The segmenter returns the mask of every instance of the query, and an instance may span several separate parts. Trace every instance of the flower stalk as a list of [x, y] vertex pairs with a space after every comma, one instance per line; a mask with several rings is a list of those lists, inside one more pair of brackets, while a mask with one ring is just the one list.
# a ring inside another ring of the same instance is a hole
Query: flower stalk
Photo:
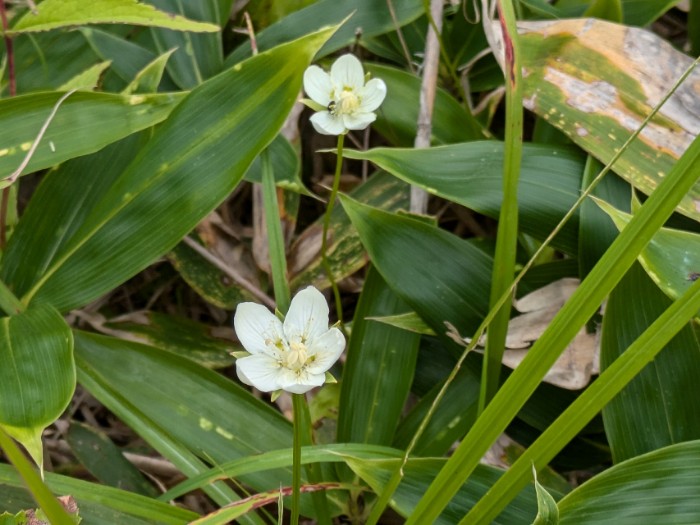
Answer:
[[337, 146], [337, 156], [336, 167], [331, 192], [326, 209], [323, 222], [321, 249], [322, 263], [332, 288], [336, 309], [336, 314], [342, 327], [343, 321], [342, 304], [339, 290], [333, 274], [332, 268], [327, 254], [328, 244], [328, 232], [332, 213], [339, 189], [342, 167], [343, 158], [344, 134], [338, 135]]

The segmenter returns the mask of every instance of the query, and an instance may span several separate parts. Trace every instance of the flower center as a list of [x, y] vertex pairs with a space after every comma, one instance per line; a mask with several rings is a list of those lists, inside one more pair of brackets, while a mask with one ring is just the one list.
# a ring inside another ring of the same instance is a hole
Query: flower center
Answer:
[[286, 361], [285, 366], [291, 370], [298, 371], [304, 367], [308, 359], [308, 355], [306, 345], [301, 342], [292, 342], [290, 345], [290, 349], [286, 356]]
[[334, 115], [353, 114], [360, 106], [361, 100], [352, 89], [346, 87], [340, 92], [336, 100], [332, 101], [328, 108], [331, 114]]

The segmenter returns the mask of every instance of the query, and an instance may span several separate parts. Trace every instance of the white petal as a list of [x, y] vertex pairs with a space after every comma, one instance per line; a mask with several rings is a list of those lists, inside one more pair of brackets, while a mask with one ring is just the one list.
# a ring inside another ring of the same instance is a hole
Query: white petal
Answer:
[[279, 379], [283, 370], [274, 358], [264, 354], [257, 354], [242, 358], [236, 360], [236, 369], [239, 379], [244, 383], [254, 387], [263, 392], [271, 392], [281, 388]]
[[292, 300], [284, 322], [284, 332], [289, 342], [312, 342], [328, 330], [329, 316], [329, 308], [325, 298], [316, 288], [310, 286], [298, 292]]
[[311, 374], [307, 371], [300, 374], [287, 369], [284, 373], [280, 374], [279, 380], [281, 389], [291, 393], [300, 394], [306, 393], [315, 387], [321, 386], [325, 381], [325, 374]]
[[307, 365], [306, 370], [313, 374], [325, 374], [339, 358], [345, 347], [346, 341], [341, 331], [337, 328], [332, 328], [311, 342], [308, 348], [309, 357], [314, 356], [314, 360]]
[[303, 80], [304, 90], [311, 99], [325, 107], [327, 107], [331, 101], [331, 95], [333, 91], [333, 86], [329, 75], [318, 66], [312, 65], [304, 72]]
[[310, 119], [311, 122], [315, 130], [319, 133], [327, 135], [339, 135], [345, 132], [346, 129], [343, 123], [343, 119], [339, 116], [334, 116], [326, 111], [314, 113]]
[[359, 60], [353, 54], [347, 54], [338, 58], [331, 67], [330, 76], [331, 81], [336, 89], [340, 89], [349, 88], [355, 90], [360, 90], [364, 85], [364, 73], [363, 68]]
[[364, 112], [373, 112], [379, 107], [386, 97], [387, 89], [386, 84], [380, 79], [372, 79], [358, 93], [361, 100], [359, 111]]
[[351, 115], [342, 115], [343, 121], [345, 127], [350, 130], [360, 130], [364, 129], [376, 119], [376, 114], [372, 113], [354, 113]]
[[236, 334], [244, 348], [252, 354], [264, 353], [273, 356], [277, 353], [274, 348], [274, 344], [280, 340], [284, 342], [284, 333], [282, 324], [279, 319], [263, 306], [255, 303], [248, 302], [238, 305], [234, 318], [234, 326]]

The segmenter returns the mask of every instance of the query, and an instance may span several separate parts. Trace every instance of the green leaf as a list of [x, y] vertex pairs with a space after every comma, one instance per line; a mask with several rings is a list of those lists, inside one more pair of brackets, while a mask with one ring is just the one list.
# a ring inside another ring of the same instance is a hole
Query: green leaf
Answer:
[[88, 471], [101, 482], [114, 487], [152, 497], [156, 497], [158, 493], [155, 489], [134, 466], [123, 455], [108, 436], [90, 426], [73, 421], [70, 426], [66, 438], [71, 450]]
[[169, 59], [174, 51], [172, 49], [162, 54], [146, 65], [139, 71], [133, 79], [121, 93], [127, 95], [135, 93], [153, 93], [157, 92], [163, 76]]
[[51, 305], [41, 304], [29, 308], [24, 312], [13, 316], [0, 318], [0, 360], [3, 364], [0, 368], [0, 423], [7, 433], [22, 443], [39, 466], [43, 468], [43, 453], [41, 443], [41, 431], [58, 418], [68, 404], [75, 389], [76, 377], [73, 355], [73, 340], [70, 329], [60, 314]]
[[100, 81], [101, 76], [109, 67], [111, 63], [110, 61], [103, 61], [91, 67], [70, 79], [70, 80], [57, 88], [57, 91], [69, 91], [71, 90], [94, 91], [97, 87]]
[[[639, 256], [639, 260], [649, 276], [666, 295], [673, 299], [680, 297], [700, 276], [700, 235], [692, 232], [663, 227], [654, 236]], [[629, 222], [633, 216], [618, 210], [601, 200], [595, 200], [599, 207], [609, 215], [619, 230], [623, 229]]]
[[[416, 135], [421, 85], [421, 79], [415, 75], [392, 67], [374, 64], [364, 64], [364, 69], [374, 77], [381, 79], [386, 83], [388, 95], [377, 113], [378, 118], [372, 126], [396, 146], [412, 146]], [[432, 143], [445, 144], [477, 140], [485, 138], [482, 127], [448, 92], [438, 88], [435, 95], [432, 126]]]
[[[62, 103], [23, 173], [30, 173], [56, 165], [72, 158], [92, 153], [117, 140], [162, 121], [184, 97], [180, 94], [123, 96], [104, 93], [78, 92], [71, 95]], [[20, 165], [54, 106], [63, 93], [37, 93], [0, 100], [0, 176], [6, 177]], [[96, 174], [89, 174], [82, 177], [81, 185], [85, 178]]]
[[105, 323], [105, 327], [121, 338], [139, 342], [186, 357], [207, 368], [221, 368], [232, 365], [233, 361], [230, 352], [237, 348], [230, 339], [225, 339], [217, 334], [226, 331], [225, 327], [218, 328], [205, 325], [187, 318], [179, 317], [152, 311], [148, 311], [117, 318]]
[[430, 486], [407, 523], [412, 525], [429, 522], [439, 514], [479, 462], [484, 453], [513, 419], [568, 343], [595, 312], [605, 297], [621, 279], [646, 244], [663, 224], [700, 176], [700, 139], [696, 138], [689, 148], [622, 232], [553, 320], [543, 334], [529, 350], [525, 358], [507, 380], [459, 445], [444, 468]]
[[[598, 20], [578, 19], [553, 22], [529, 22], [525, 33], [521, 37], [523, 51], [523, 67], [529, 72], [524, 78], [524, 100], [528, 108], [564, 132], [578, 145], [603, 163], [608, 163], [675, 82], [678, 75], [692, 64], [691, 58], [677, 51], [667, 42], [647, 31]], [[700, 111], [696, 97], [690, 95], [697, 73], [678, 88], [658, 113], [613, 166], [615, 172], [643, 192], [649, 195], [668, 173], [692, 141], [700, 124]], [[700, 221], [700, 182], [697, 182], [679, 205], [678, 211]], [[659, 75], [658, 64], [667, 64], [669, 74]], [[592, 92], [598, 95], [590, 99]]]
[[[78, 504], [83, 523], [133, 525], [181, 525], [198, 517], [197, 513], [167, 503], [121, 490], [48, 472], [45, 476], [47, 485], [54, 493], [74, 495]], [[34, 507], [35, 503], [27, 491], [23, 481], [12, 466], [0, 464], [0, 508], [16, 511]]]
[[[181, 89], [190, 89], [200, 84], [205, 80], [222, 71], [223, 63], [222, 34], [196, 34], [153, 28], [151, 32], [157, 48], [161, 54], [172, 49], [176, 50], [167, 65], [167, 70], [170, 76]], [[164, 11], [175, 13], [193, 20], [208, 22], [210, 26], [214, 25], [217, 29], [226, 24], [229, 12], [221, 18], [216, 0], [198, 0], [194, 2], [183, 2], [179, 0], [150, 0], [151, 4]]]
[[239, 304], [246, 301], [256, 301], [255, 297], [236, 282], [228, 275], [212, 264], [190, 246], [181, 241], [167, 256], [174, 267], [190, 287], [209, 303], [220, 308], [232, 310]]
[[414, 312], [407, 312], [393, 315], [388, 315], [367, 317], [368, 320], [374, 321], [390, 325], [400, 329], [424, 335], [435, 335], [435, 332]]
[[394, 214], [364, 205], [347, 197], [341, 197], [342, 205], [358, 232], [373, 264], [395, 293], [417, 312], [436, 333], [443, 335], [447, 332], [445, 322], [451, 323], [462, 333], [469, 333], [475, 329], [486, 314], [492, 259], [473, 245], [421, 220], [404, 215]]
[[[111, 71], [126, 83], [132, 82], [141, 70], [157, 59], [157, 55], [152, 51], [112, 33], [91, 27], [81, 27], [79, 31], [92, 49], [103, 61], [111, 61]], [[48, 35], [38, 35], [44, 38]]]
[[[405, 467], [405, 477], [392, 498], [391, 507], [404, 517], [410, 516], [416, 504], [436, 474], [445, 463], [446, 459], [424, 459], [410, 459]], [[441, 515], [431, 522], [436, 525], [453, 525], [468, 511], [500, 476], [500, 470], [484, 465], [480, 465], [466, 483], [461, 486], [456, 496]], [[381, 493], [386, 485], [392, 473], [399, 465], [399, 460], [392, 459], [372, 460], [347, 458], [348, 465], [377, 493]], [[533, 488], [529, 487], [516, 498], [492, 524], [497, 525], [506, 525], [530, 522], [536, 514], [535, 495]]]
[[[299, 37], [327, 24], [337, 24], [352, 15], [323, 47], [319, 52], [318, 57], [322, 57], [354, 43], [358, 37], [378, 35], [394, 29], [412, 21], [423, 13], [423, 6], [421, 0], [392, 0], [390, 5], [385, 2], [373, 0], [320, 0], [305, 8], [291, 14], [260, 32], [256, 36], [256, 42], [259, 50], [266, 50], [282, 42]], [[233, 51], [225, 60], [225, 65], [230, 66], [249, 56], [251, 52], [250, 43], [246, 42]]]
[[[226, 198], [241, 179], [256, 155], [274, 138], [296, 98], [304, 69], [318, 48], [334, 31], [330, 28], [256, 56], [196, 88], [137, 154], [130, 152], [131, 163], [108, 185], [101, 187], [89, 204], [83, 204], [80, 192], [69, 193], [59, 205], [61, 209], [55, 214], [46, 214], [46, 202], [55, 200], [63, 185], [73, 188], [82, 185], [92, 173], [79, 170], [66, 174], [59, 183], [51, 176], [33, 198], [8, 246], [3, 274], [16, 293], [27, 301], [40, 299], [52, 303], [60, 310], [68, 310], [84, 304], [113, 288], [150, 264], [153, 260], [167, 252], [207, 214]], [[76, 209], [85, 215], [84, 223], [69, 235], [56, 236], [61, 224], [72, 223]], [[22, 225], [31, 216], [35, 226], [30, 230]], [[24, 254], [30, 249], [36, 252], [30, 260]]]
[[559, 501], [560, 525], [636, 525], [640, 523], [693, 524], [700, 522], [700, 499], [696, 498], [700, 490], [700, 470], [696, 468], [700, 460], [700, 441], [692, 441], [671, 446], [625, 461], [595, 476]]
[[[300, 160], [298, 155], [291, 144], [281, 135], [277, 135], [268, 148], [276, 185], [281, 188], [309, 196], [314, 196], [305, 186], [300, 176]], [[245, 174], [245, 180], [256, 183], [262, 183], [262, 166], [261, 157], [258, 156]]]
[[[700, 410], [700, 398], [688, 395], [700, 381], [700, 344], [692, 325], [688, 325], [675, 336], [647, 367], [630, 382], [621, 393], [608, 404], [603, 411], [606, 431], [615, 462], [618, 462], [671, 444], [700, 438], [700, 422], [697, 415]], [[601, 369], [605, 369], [664, 311], [668, 308], [671, 302], [648, 277], [639, 265], [635, 264], [609, 297], [604, 316], [601, 344]]]
[[[202, 472], [186, 464], [183, 457], [158, 437], [158, 433], [164, 432], [168, 438], [209, 463], [219, 464], [232, 459], [281, 448], [290, 448], [292, 443], [292, 426], [282, 415], [268, 404], [252, 396], [248, 391], [217, 373], [199, 366], [188, 359], [143, 345], [122, 341], [107, 337], [76, 332], [76, 356], [80, 381], [102, 402], [128, 423], [153, 446], [190, 476]], [[241, 476], [243, 482], [258, 490], [291, 484], [291, 471], [276, 471]]]
[[[431, 193], [460, 204], [494, 218], [498, 218], [502, 197], [502, 172], [503, 144], [495, 141], [466, 143], [422, 149], [376, 148], [365, 152], [346, 150], [343, 155], [348, 158], [366, 159], [405, 181], [418, 186]], [[573, 204], [578, 197], [583, 166], [581, 156], [572, 150], [531, 144], [525, 144], [519, 186], [520, 220], [522, 231], [540, 239], [546, 238]], [[553, 245], [571, 254], [577, 253], [577, 221], [575, 216], [554, 240]]]
[[105, 23], [117, 23], [161, 27], [181, 31], [206, 32], [216, 32], [221, 29], [216, 25], [192, 21], [172, 14], [157, 10], [153, 6], [137, 2], [136, 0], [92, 0], [86, 3], [80, 0], [45, 0], [19, 19], [7, 33], [9, 35], [49, 30], [63, 27]]
[[[352, 226], [349, 218], [340, 206], [335, 206], [332, 212], [328, 231], [330, 238], [327, 249], [329, 262], [336, 282], [364, 267], [367, 262], [366, 255], [358, 234]], [[305, 230], [295, 241], [289, 249], [289, 258], [290, 286], [292, 290], [301, 288], [304, 284], [312, 284], [320, 289], [330, 286], [322, 264], [320, 253], [323, 217], [321, 217]], [[409, 189], [406, 184], [385, 173], [376, 173], [365, 183], [353, 190], [350, 194], [353, 198], [370, 205], [387, 210], [405, 209], [408, 205]]]
[[387, 286], [376, 269], [371, 268], [367, 277], [354, 316], [352, 333], [346, 353], [347, 359], [343, 372], [338, 420], [338, 441], [387, 445], [391, 444], [411, 386], [420, 339], [420, 335], [368, 320], [368, 317], [404, 311], [408, 308]]
[[537, 479], [537, 473], [533, 465], [534, 482], [537, 498], [537, 503], [538, 509], [537, 516], [531, 525], [558, 525], [559, 521], [559, 511], [556, 502], [550, 493], [541, 485]]

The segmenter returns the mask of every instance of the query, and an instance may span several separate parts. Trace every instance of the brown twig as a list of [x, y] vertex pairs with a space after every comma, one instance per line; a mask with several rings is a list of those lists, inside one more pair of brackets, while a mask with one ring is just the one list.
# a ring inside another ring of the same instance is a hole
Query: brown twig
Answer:
[[[0, 0], [0, 17], [3, 31], [6, 50], [8, 69], [8, 75], [9, 95], [12, 97], [16, 95], [16, 84], [14, 60], [13, 45], [11, 37], [7, 35], [8, 27], [8, 21], [4, 1]], [[2, 191], [0, 206], [0, 249], [4, 249], [6, 242], [6, 226], [9, 203], [9, 196], [10, 188], [6, 187]]]
[[[426, 40], [420, 98], [420, 104], [416, 136], [414, 143], [415, 148], [429, 148], [432, 131], [432, 119], [440, 56], [440, 45], [437, 31], [441, 31], [442, 21], [443, 0], [431, 0], [430, 7], [430, 15], [434, 23], [429, 24]], [[410, 212], [423, 214], [427, 213], [428, 194], [422, 189], [415, 186], [411, 188], [410, 207]]]

